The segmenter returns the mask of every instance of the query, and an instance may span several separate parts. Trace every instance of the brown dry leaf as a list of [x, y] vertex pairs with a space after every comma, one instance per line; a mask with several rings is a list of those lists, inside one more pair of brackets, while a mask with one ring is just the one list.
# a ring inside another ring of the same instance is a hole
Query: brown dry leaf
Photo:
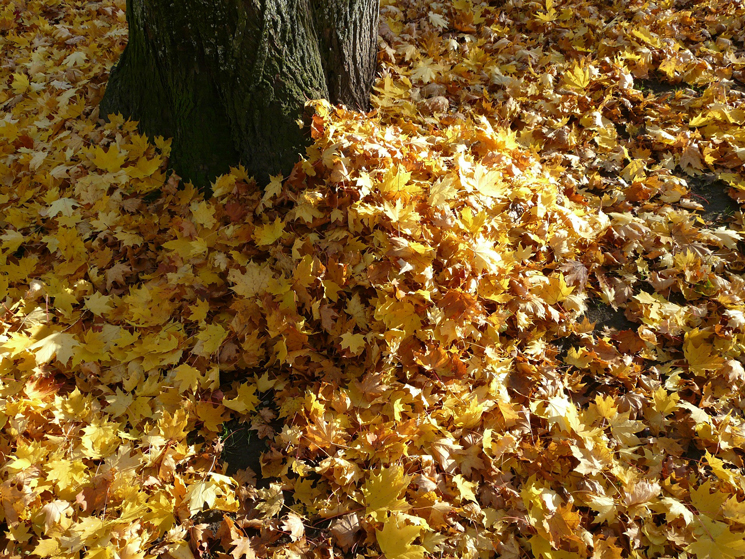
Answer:
[[357, 533], [361, 530], [358, 514], [352, 513], [343, 516], [333, 521], [330, 527], [330, 530], [334, 536], [338, 545], [344, 550], [349, 550], [356, 540]]
[[230, 552], [234, 559], [240, 559], [244, 557], [247, 559], [254, 559], [256, 556], [251, 546], [250, 538], [242, 536], [233, 540], [230, 544], [235, 546]]

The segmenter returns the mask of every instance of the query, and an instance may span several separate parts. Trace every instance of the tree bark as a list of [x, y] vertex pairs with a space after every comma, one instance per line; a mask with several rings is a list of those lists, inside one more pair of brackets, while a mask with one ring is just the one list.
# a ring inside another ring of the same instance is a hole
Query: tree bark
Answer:
[[171, 164], [178, 174], [204, 188], [215, 177], [240, 162], [263, 184], [270, 174], [288, 173], [308, 143], [307, 135], [298, 125], [306, 100], [322, 98], [360, 110], [367, 110], [376, 67], [378, 0], [127, 0], [128, 45], [112, 72], [101, 107], [101, 115], [118, 113], [138, 121], [144, 134], [173, 137]]

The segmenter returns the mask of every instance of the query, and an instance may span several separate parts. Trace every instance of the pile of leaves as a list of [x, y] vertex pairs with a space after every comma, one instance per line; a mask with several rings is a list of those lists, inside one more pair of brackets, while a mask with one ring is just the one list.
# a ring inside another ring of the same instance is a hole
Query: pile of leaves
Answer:
[[[745, 285], [742, 234], [745, 218], [736, 202], [745, 200], [745, 9], [738, 0], [506, 2], [384, 0], [381, 5], [380, 62], [373, 112], [366, 116], [314, 101], [313, 145], [290, 175], [259, 186], [240, 167], [215, 181], [210, 199], [168, 173], [169, 139], [142, 137], [133, 123], [115, 116], [106, 124], [97, 112], [109, 69], [127, 42], [123, 0], [73, 2], [10, 0], [0, 10], [0, 451], [0, 544], [3, 556], [134, 558], [357, 556], [533, 557], [547, 559], [694, 556], [700, 559], [745, 557], [744, 391]], [[260, 471], [230, 470], [222, 455], [233, 429], [247, 430], [265, 442]]]

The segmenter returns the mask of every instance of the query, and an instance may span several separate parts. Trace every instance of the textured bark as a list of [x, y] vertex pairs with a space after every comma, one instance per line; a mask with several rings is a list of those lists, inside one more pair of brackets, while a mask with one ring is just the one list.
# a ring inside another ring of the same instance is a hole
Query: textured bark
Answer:
[[139, 121], [143, 133], [173, 137], [171, 165], [183, 177], [203, 187], [217, 175], [240, 162], [261, 182], [279, 171], [287, 174], [308, 142], [306, 133], [297, 126], [307, 99], [321, 98], [367, 111], [376, 67], [378, 0], [126, 0], [130, 42], [112, 71], [100, 114], [119, 113]]
[[314, 19], [318, 31], [322, 64], [330, 97], [335, 103], [341, 103], [360, 110], [369, 110], [371, 86], [374, 80], [376, 66], [378, 15], [378, 2], [358, 2], [353, 4], [347, 0], [328, 0], [321, 2], [314, 2]]

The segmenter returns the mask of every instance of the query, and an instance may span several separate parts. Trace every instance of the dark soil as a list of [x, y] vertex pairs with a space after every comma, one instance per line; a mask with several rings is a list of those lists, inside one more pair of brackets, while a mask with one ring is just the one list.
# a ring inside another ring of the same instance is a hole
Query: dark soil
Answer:
[[268, 450], [268, 440], [260, 439], [255, 431], [249, 431], [249, 425], [233, 420], [224, 424], [227, 434], [223, 440], [224, 446], [221, 458], [227, 465], [227, 474], [232, 476], [239, 470], [249, 468], [257, 475], [257, 487], [264, 487], [268, 485], [267, 481], [262, 479], [261, 472], [261, 455]]
[[650, 77], [645, 79], [636, 78], [634, 81], [635, 88], [645, 93], [652, 93], [658, 96], [662, 96], [666, 94], [673, 94], [677, 91], [686, 89], [690, 89], [700, 94], [701, 88], [683, 82], [675, 83], [671, 83], [661, 76], [654, 74], [650, 74]]
[[596, 300], [591, 300], [588, 304], [588, 309], [584, 316], [591, 322], [595, 322], [595, 326], [594, 330], [596, 334], [600, 333], [607, 329], [610, 330], [620, 331], [636, 328], [636, 324], [628, 320], [625, 315], [624, 309], [615, 310], [610, 306]]
[[729, 185], [722, 180], [718, 180], [714, 174], [706, 173], [699, 175], [689, 176], [681, 172], [675, 173], [687, 181], [691, 194], [691, 198], [705, 208], [700, 216], [706, 222], [712, 224], [724, 224], [732, 214], [739, 210], [738, 204], [728, 195]]

